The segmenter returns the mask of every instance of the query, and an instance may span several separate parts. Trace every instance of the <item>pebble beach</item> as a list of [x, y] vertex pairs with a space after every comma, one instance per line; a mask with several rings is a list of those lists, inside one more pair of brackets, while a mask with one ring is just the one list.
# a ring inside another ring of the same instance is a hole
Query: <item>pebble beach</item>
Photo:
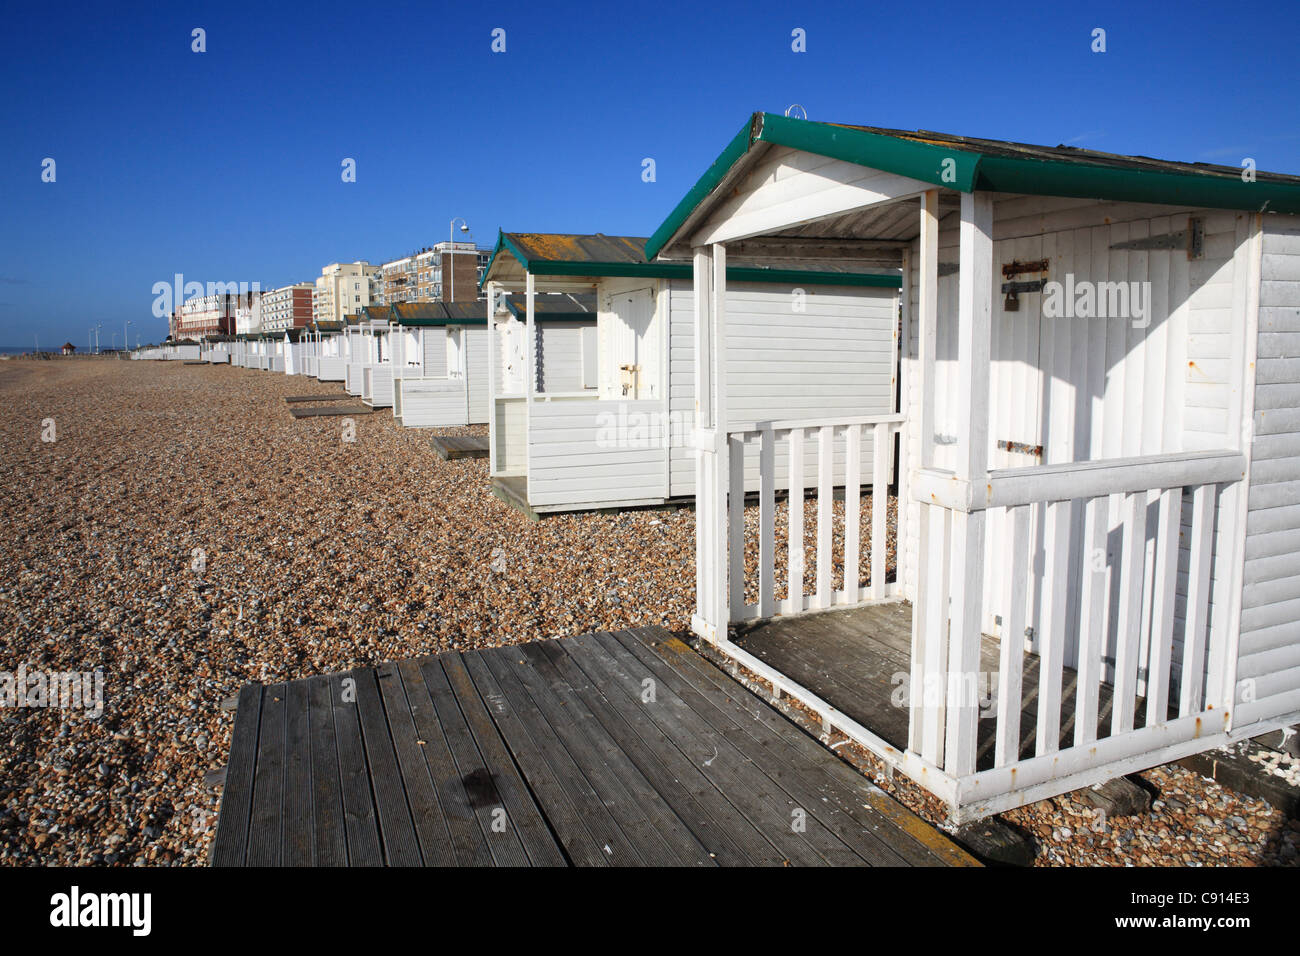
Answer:
[[[98, 718], [55, 708], [0, 709], [0, 862], [7, 864], [124, 865], [206, 864], [221, 796], [214, 773], [225, 764], [234, 714], [222, 706], [248, 681], [280, 681], [446, 651], [649, 625], [687, 632], [694, 599], [694, 513], [689, 509], [556, 516], [534, 523], [492, 496], [484, 460], [444, 462], [429, 450], [429, 432], [399, 427], [387, 409], [355, 418], [355, 441], [344, 441], [341, 418], [293, 419], [285, 395], [337, 395], [338, 385], [238, 368], [103, 360], [34, 361], [0, 360], [0, 456], [6, 476], [0, 524], [0, 670], [104, 672], [104, 711]], [[1179, 768], [1160, 768], [1145, 775], [1160, 795], [1154, 814], [1090, 829], [1088, 811], [1065, 797], [1013, 811], [1007, 818], [1039, 839], [1038, 865], [1296, 864], [1300, 825], [1267, 806]], [[900, 782], [896, 794], [931, 820], [938, 812]]]

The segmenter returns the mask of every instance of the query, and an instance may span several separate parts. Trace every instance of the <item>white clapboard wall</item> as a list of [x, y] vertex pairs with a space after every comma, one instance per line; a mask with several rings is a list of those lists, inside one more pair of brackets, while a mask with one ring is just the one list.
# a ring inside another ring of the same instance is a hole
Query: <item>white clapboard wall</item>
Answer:
[[[727, 413], [730, 424], [797, 419], [828, 419], [883, 414], [893, 411], [899, 293], [897, 289], [805, 286], [804, 312], [793, 311], [793, 284], [737, 283], [728, 285], [726, 339], [727, 353], [726, 386]], [[671, 282], [669, 338], [669, 410], [675, 433], [688, 437], [694, 421], [694, 304], [690, 281]], [[694, 495], [695, 467], [693, 451], [679, 441], [670, 450], [670, 493], [672, 497]], [[805, 488], [816, 485], [818, 448], [816, 436], [809, 434], [804, 449]], [[868, 429], [862, 437], [862, 481], [871, 482], [874, 457], [872, 434]], [[776, 488], [788, 487], [788, 442], [777, 443]], [[746, 456], [746, 490], [757, 491], [759, 482], [757, 449], [750, 449]], [[843, 441], [835, 441], [835, 475], [844, 474]]]
[[1265, 216], [1261, 243], [1258, 326], [1250, 480], [1240, 631], [1236, 727], [1300, 711], [1300, 217]]

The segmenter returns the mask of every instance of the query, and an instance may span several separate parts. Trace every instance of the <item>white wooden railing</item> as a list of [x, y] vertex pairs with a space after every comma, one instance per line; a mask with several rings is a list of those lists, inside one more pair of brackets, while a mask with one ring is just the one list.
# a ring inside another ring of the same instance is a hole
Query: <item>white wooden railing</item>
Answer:
[[[696, 581], [704, 599], [697, 602], [709, 630], [720, 638], [731, 623], [901, 597], [901, 583], [886, 581], [888, 526], [888, 487], [893, 465], [894, 438], [904, 421], [904, 415], [889, 415], [742, 423], [728, 426], [725, 443], [712, 455], [702, 455], [698, 501], [704, 514], [696, 516], [702, 533]], [[758, 538], [756, 602], [746, 598], [745, 494], [758, 496]], [[805, 527], [808, 490], [814, 491], [816, 532], [814, 586], [805, 591]], [[872, 486], [872, 521], [868, 537], [868, 583], [862, 587], [861, 490], [866, 483]], [[843, 569], [841, 585], [835, 588], [834, 497], [836, 488], [844, 491], [843, 539], [839, 555]], [[785, 567], [777, 567], [777, 490], [789, 491]], [[714, 484], [723, 494], [707, 495], [714, 467], [720, 469], [726, 480]], [[864, 441], [872, 442], [869, 475], [862, 468]], [[805, 446], [815, 441], [815, 472]], [[785, 581], [785, 597], [778, 597], [778, 575]]]
[[[1185, 742], [1223, 730], [1231, 695], [1224, 672], [1228, 665], [1225, 629], [1209, 627], [1217, 501], [1222, 490], [1242, 478], [1246, 460], [1236, 451], [1175, 454], [992, 471], [986, 481], [966, 482], [938, 469], [922, 469], [913, 476], [911, 494], [920, 503], [923, 541], [914, 628], [909, 749], [958, 780], [963, 792], [988, 800], [1124, 762], [1162, 749], [1173, 760]], [[964, 647], [948, 647], [963, 609], [949, 606], [949, 581], [984, 554], [952, 554], [952, 521], [981, 513], [1009, 537], [1009, 560], [988, 565], [1001, 616], [996, 682], [996, 729], [991, 739], [977, 734], [980, 702], [970, 688], [979, 678], [980, 629], [963, 634]], [[1035, 726], [1022, 728], [1027, 616], [1031, 586], [1041, 588], [1034, 631], [1039, 663]], [[1035, 569], [1031, 525], [1036, 519], [1042, 542], [1042, 568]], [[1074, 668], [1069, 706], [1063, 707], [1067, 668]], [[1102, 712], [1102, 683], [1110, 684], [1109, 718]], [[1187, 578], [1183, 592], [1177, 588], [1181, 569]], [[944, 688], [941, 694], [925, 694], [925, 686]]]

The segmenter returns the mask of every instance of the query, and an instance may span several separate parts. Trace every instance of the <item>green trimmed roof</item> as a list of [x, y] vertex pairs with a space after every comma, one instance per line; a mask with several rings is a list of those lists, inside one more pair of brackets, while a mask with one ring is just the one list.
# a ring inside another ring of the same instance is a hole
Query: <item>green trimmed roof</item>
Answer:
[[654, 260], [687, 220], [759, 143], [783, 146], [901, 175], [958, 192], [985, 191], [1300, 214], [1300, 176], [1257, 171], [1254, 182], [1242, 182], [1242, 168], [1198, 163], [1171, 162], [1138, 156], [1125, 156], [1063, 146], [1047, 147], [921, 131], [906, 131], [808, 121], [767, 113], [755, 113], [645, 244], [646, 259]]
[[[537, 293], [534, 299], [534, 319], [551, 321], [595, 319], [597, 314], [596, 298], [595, 294]], [[521, 320], [526, 320], [527, 303], [525, 295], [504, 296], [505, 307], [513, 316]]]
[[396, 303], [391, 306], [393, 321], [400, 325], [410, 327], [423, 327], [465, 324], [486, 324], [487, 300], [444, 303], [440, 301], [428, 302]]
[[[584, 277], [675, 278], [689, 279], [693, 277], [693, 264], [682, 262], [648, 262], [644, 252], [647, 240], [641, 237], [608, 236], [601, 234], [501, 233], [479, 286], [493, 278], [498, 261], [515, 260], [524, 272], [539, 276]], [[728, 280], [740, 281], [888, 287], [899, 288], [901, 284], [900, 276], [848, 271], [812, 271], [740, 266], [728, 266]]]

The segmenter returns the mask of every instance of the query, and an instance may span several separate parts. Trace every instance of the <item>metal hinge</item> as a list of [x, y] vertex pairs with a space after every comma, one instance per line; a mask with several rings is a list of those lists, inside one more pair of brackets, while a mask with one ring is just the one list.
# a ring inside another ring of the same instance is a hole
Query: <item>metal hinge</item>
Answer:
[[1185, 249], [1189, 260], [1198, 260], [1204, 257], [1204, 221], [1197, 217], [1189, 217], [1189, 225], [1187, 229], [1172, 233], [1130, 240], [1112, 244], [1109, 248], [1116, 250], [1142, 250]]

